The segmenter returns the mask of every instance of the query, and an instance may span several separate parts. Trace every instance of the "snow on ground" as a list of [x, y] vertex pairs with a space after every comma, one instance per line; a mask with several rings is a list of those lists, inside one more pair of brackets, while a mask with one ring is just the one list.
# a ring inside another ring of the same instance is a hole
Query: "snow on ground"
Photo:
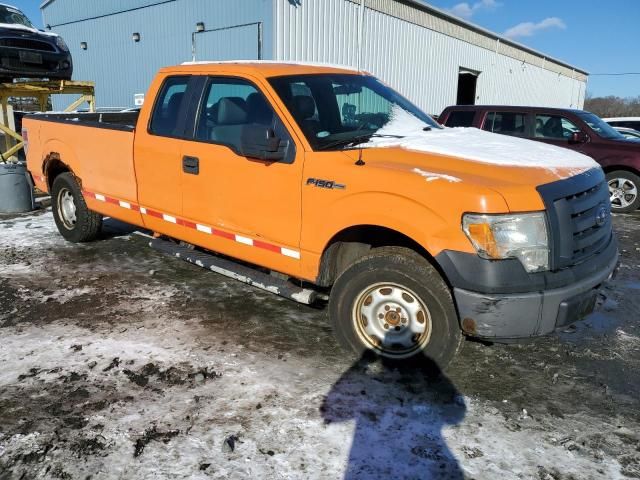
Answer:
[[474, 128], [433, 128], [424, 132], [426, 124], [399, 106], [395, 106], [392, 112], [390, 121], [371, 138], [369, 142], [361, 146], [366, 148], [385, 147], [398, 147], [416, 151], [452, 156], [479, 162], [505, 166], [534, 167], [545, 168], [568, 177], [599, 166], [592, 158], [568, 149], [510, 136], [495, 134]]
[[[325, 312], [303, 307], [150, 251], [138, 236], [111, 235], [95, 243], [77, 246], [59, 240], [50, 213], [0, 221], [0, 478], [90, 478], [339, 479], [599, 479], [640, 478], [638, 400], [633, 398], [632, 370], [619, 386], [610, 378], [608, 394], [599, 394], [596, 361], [615, 361], [618, 343], [628, 349], [639, 333], [633, 324], [617, 326], [610, 341], [588, 343], [591, 357], [574, 345], [576, 336], [527, 347], [468, 345], [446, 376], [436, 380], [415, 369], [399, 369], [368, 359], [352, 359], [336, 348], [325, 325]], [[608, 315], [624, 311], [626, 299], [618, 297], [619, 307], [612, 300]], [[626, 350], [631, 363], [637, 371], [637, 352]], [[584, 326], [587, 335], [602, 335]]]

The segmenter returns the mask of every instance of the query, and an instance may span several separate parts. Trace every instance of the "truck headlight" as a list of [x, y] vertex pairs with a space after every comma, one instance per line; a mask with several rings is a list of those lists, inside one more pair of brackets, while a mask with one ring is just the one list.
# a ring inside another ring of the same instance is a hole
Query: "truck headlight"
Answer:
[[540, 211], [535, 213], [490, 215], [478, 214], [464, 214], [463, 219], [463, 229], [481, 258], [498, 259], [515, 258], [519, 259], [526, 271], [531, 272], [545, 271], [549, 269], [549, 246], [545, 213]]
[[57, 46], [63, 51], [67, 52], [70, 50], [69, 49], [62, 37], [58, 36], [56, 36], [55, 41]]

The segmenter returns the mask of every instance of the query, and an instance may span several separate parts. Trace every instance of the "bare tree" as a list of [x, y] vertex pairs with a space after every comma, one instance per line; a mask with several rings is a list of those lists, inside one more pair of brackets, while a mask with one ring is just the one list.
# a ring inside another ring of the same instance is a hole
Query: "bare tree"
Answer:
[[585, 102], [584, 109], [604, 118], [611, 117], [640, 116], [640, 96], [636, 97], [630, 97], [624, 98], [616, 96], [595, 97], [588, 93]]

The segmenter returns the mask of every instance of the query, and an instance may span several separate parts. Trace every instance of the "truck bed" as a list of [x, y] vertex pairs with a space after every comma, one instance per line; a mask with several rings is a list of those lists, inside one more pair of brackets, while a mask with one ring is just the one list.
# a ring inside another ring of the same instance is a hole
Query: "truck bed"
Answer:
[[47, 113], [41, 113], [30, 115], [30, 117], [38, 120], [73, 124], [99, 128], [104, 128], [117, 130], [134, 131], [139, 113], [139, 111], [129, 111], [127, 112], [110, 112], [82, 113], [75, 112], [67, 113], [59, 113], [55, 112]]
[[23, 120], [23, 130], [28, 136], [28, 167], [39, 189], [49, 191], [51, 186], [49, 176], [51, 166], [59, 162], [65, 165], [79, 180], [84, 191], [96, 194], [113, 196], [127, 202], [137, 202], [137, 193], [133, 154], [133, 149], [135, 134], [135, 124], [139, 111], [129, 112], [64, 113], [44, 113], [25, 116]]

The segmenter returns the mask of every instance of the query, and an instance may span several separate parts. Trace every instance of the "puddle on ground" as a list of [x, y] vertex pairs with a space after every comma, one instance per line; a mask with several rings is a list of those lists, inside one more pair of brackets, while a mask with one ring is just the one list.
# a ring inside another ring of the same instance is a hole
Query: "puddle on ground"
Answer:
[[600, 336], [600, 335], [613, 334], [621, 323], [619, 319], [600, 311], [596, 311], [585, 318], [559, 331], [558, 336], [564, 341], [568, 341], [572, 343], [579, 343], [580, 341], [595, 335]]

